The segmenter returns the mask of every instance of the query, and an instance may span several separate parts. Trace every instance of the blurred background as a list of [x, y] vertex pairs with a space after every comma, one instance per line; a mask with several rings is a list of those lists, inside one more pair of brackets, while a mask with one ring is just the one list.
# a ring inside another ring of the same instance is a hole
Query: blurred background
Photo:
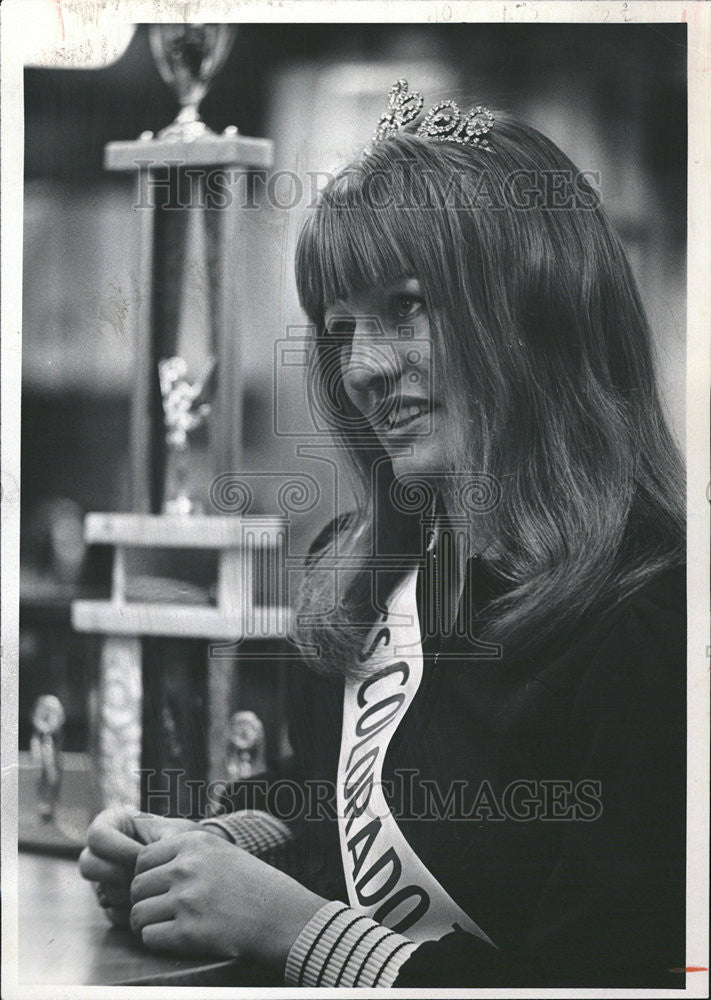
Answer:
[[[297, 454], [298, 434], [309, 432], [302, 367], [281, 365], [278, 344], [304, 324], [291, 273], [296, 233], [320, 175], [348, 161], [368, 142], [394, 79], [405, 75], [430, 106], [445, 96], [504, 109], [524, 117], [551, 137], [582, 170], [598, 171], [604, 205], [626, 246], [653, 326], [659, 375], [672, 429], [682, 443], [684, 418], [686, 198], [686, 57], [684, 25], [357, 24], [239, 25], [235, 42], [200, 109], [205, 122], [218, 132], [234, 124], [243, 135], [270, 138], [275, 158], [266, 184], [250, 179], [248, 206], [240, 212], [235, 234], [241, 247], [236, 274], [242, 343], [238, 372], [241, 413], [235, 414], [239, 468], [246, 472], [308, 473], [320, 484], [322, 498], [293, 521], [292, 552], [301, 552], [332, 513], [335, 504], [333, 470], [322, 461]], [[25, 73], [25, 163], [23, 328], [20, 739], [23, 751], [31, 745], [31, 708], [43, 693], [59, 697], [65, 713], [64, 752], [89, 754], [98, 687], [99, 638], [71, 629], [71, 601], [104, 593], [109, 585], [111, 552], [106, 546], [85, 547], [80, 522], [87, 511], [130, 511], [131, 394], [144, 362], [136, 349], [136, 318], [146, 286], [138, 246], [140, 223], [135, 174], [104, 170], [105, 144], [157, 131], [173, 120], [179, 107], [174, 94], [161, 78], [150, 50], [147, 24], [127, 33], [124, 54], [102, 69], [28, 66]], [[143, 762], [179, 764], [198, 777], [207, 767], [205, 643], [172, 639], [149, 652], [144, 648]], [[279, 724], [281, 681], [271, 678], [250, 686], [243, 680], [229, 696], [230, 708], [253, 711], [266, 723], [268, 763], [288, 752]], [[183, 327], [198, 330], [203, 233], [190, 222], [181, 282]], [[275, 512], [267, 476], [256, 481], [255, 511]]]

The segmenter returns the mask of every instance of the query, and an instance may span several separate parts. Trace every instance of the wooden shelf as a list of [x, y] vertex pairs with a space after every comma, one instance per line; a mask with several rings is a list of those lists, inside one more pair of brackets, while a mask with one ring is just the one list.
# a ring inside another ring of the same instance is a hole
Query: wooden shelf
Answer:
[[[87, 544], [107, 544], [115, 546], [111, 599], [107, 600], [75, 600], [72, 604], [72, 624], [77, 631], [137, 637], [151, 635], [208, 639], [278, 638], [288, 636], [292, 614], [288, 607], [259, 605], [254, 602], [254, 557], [267, 551], [277, 561], [286, 540], [286, 525], [283, 518], [275, 516], [204, 516], [158, 515], [113, 513], [87, 513], [84, 524], [84, 537]], [[157, 584], [155, 600], [149, 593], [140, 600], [130, 600], [131, 579], [127, 577], [126, 550], [131, 549], [190, 549], [215, 550], [217, 554], [216, 606], [160, 599]]]
[[144, 603], [118, 603], [111, 601], [74, 601], [72, 607], [72, 624], [77, 631], [119, 635], [159, 635], [183, 638], [202, 638], [212, 640], [236, 640], [244, 638], [278, 638], [288, 635], [292, 614], [291, 609], [276, 607], [253, 607], [246, 618], [227, 616], [218, 609], [191, 605]]
[[84, 537], [87, 544], [106, 544], [132, 547], [216, 549], [241, 548], [248, 544], [254, 545], [257, 531], [259, 547], [279, 544], [284, 535], [285, 523], [283, 518], [268, 515], [260, 516], [154, 515], [135, 513], [88, 513], [84, 522]]

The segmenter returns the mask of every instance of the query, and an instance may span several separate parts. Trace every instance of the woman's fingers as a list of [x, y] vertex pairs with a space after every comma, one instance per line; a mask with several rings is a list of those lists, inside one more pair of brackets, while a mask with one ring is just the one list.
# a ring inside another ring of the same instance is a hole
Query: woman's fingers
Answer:
[[176, 914], [173, 894], [169, 893], [150, 897], [134, 904], [131, 910], [130, 923], [133, 933], [139, 933], [149, 925], [173, 920]]
[[130, 909], [127, 907], [113, 907], [104, 910], [108, 918], [113, 926], [129, 928], [130, 924]]
[[121, 887], [110, 886], [104, 883], [95, 883], [97, 898], [100, 906], [105, 909], [119, 908], [120, 909], [129, 909], [131, 904], [130, 890], [128, 885]]
[[79, 866], [81, 875], [86, 879], [93, 882], [102, 883], [108, 886], [127, 887], [131, 883], [132, 869], [97, 856], [89, 847], [85, 847], [82, 851], [79, 858]]
[[131, 883], [130, 894], [131, 901], [135, 904], [148, 898], [166, 893], [170, 888], [172, 883], [170, 870], [164, 865], [160, 865], [136, 876]]
[[108, 911], [114, 908], [118, 910], [127, 910], [130, 905], [130, 893], [131, 871], [124, 867], [95, 856], [89, 847], [85, 847], [81, 853], [79, 860], [79, 868], [83, 877], [94, 884], [99, 904]]
[[99, 857], [133, 868], [141, 845], [134, 839], [133, 812], [126, 808], [106, 810], [98, 815], [90, 825], [87, 836], [87, 842], [93, 853]]
[[136, 832], [136, 838], [143, 845], [162, 839], [166, 834], [167, 825], [165, 819], [161, 817], [143, 815], [135, 818], [134, 825]]
[[137, 815], [132, 819], [136, 838], [144, 845], [168, 837], [173, 837], [185, 832], [200, 831], [201, 827], [196, 822], [180, 818], [156, 816], [151, 814], [143, 813]]
[[135, 871], [137, 875], [164, 864], [174, 859], [178, 853], [184, 834], [179, 836], [162, 839], [140, 848], [135, 865]]
[[148, 948], [154, 950], [173, 950], [180, 945], [179, 938], [176, 927], [176, 921], [170, 920], [162, 923], [155, 923], [147, 925], [142, 931], [141, 935], [144, 945]]

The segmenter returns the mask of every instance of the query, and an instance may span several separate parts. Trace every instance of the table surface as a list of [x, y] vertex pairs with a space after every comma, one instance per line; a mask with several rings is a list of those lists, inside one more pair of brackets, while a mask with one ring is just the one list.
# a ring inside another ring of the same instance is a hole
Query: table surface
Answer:
[[181, 985], [278, 985], [270, 974], [238, 961], [201, 960], [175, 957], [148, 952], [129, 929], [113, 927], [97, 902], [92, 886], [81, 878], [76, 861], [30, 853], [20, 852], [18, 860], [19, 912], [18, 916], [19, 946], [19, 982], [23, 984], [62, 985], [174, 984]]

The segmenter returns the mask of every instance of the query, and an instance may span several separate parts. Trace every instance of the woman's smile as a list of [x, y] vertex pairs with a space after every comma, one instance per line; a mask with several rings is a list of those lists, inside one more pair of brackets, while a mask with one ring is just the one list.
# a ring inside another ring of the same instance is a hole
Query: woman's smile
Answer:
[[394, 402], [387, 418], [375, 426], [376, 433], [380, 436], [394, 434], [406, 429], [413, 428], [416, 424], [419, 431], [420, 426], [429, 424], [429, 419], [437, 407], [432, 405], [428, 399], [420, 400], [404, 399]]

